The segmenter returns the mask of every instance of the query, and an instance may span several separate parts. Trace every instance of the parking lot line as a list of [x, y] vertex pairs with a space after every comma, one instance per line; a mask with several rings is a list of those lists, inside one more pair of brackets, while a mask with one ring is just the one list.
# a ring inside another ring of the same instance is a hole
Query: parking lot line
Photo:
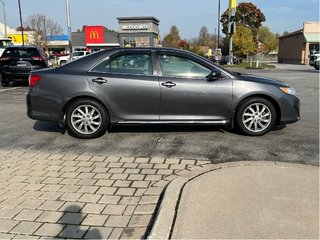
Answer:
[[5, 89], [0, 89], [0, 92], [10, 91], [13, 90], [21, 88], [22, 87], [15, 87], [11, 88]]

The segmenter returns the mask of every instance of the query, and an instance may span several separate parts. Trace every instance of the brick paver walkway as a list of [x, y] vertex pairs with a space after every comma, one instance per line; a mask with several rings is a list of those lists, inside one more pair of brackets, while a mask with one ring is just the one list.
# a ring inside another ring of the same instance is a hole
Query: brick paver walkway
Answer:
[[36, 238], [49, 237], [72, 238], [105, 238], [118, 239], [139, 238], [143, 237], [153, 214], [162, 191], [167, 184], [179, 176], [210, 163], [206, 161], [200, 161], [180, 159], [140, 158], [101, 156], [36, 153], [0, 150], [0, 238]]

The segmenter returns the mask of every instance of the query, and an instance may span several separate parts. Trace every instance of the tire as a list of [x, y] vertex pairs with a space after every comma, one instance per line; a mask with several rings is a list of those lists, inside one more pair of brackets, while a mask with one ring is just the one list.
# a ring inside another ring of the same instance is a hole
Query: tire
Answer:
[[89, 99], [81, 99], [76, 101], [71, 104], [67, 111], [66, 118], [66, 126], [68, 130], [69, 134], [77, 138], [86, 139], [90, 139], [99, 137], [103, 135], [106, 131], [108, 126], [109, 120], [108, 114], [102, 105], [96, 101]]
[[250, 98], [241, 103], [236, 113], [236, 123], [241, 132], [247, 135], [252, 136], [262, 136], [270, 131], [274, 128], [277, 116], [276, 115], [276, 110], [273, 104], [269, 101], [263, 98]]
[[319, 63], [315, 63], [314, 68], [317, 70], [319, 70]]
[[9, 83], [3, 74], [1, 77], [1, 83], [2, 87], [8, 87], [9, 85]]
[[2, 87], [8, 87], [9, 85], [9, 83], [7, 81], [3, 80], [1, 82]]

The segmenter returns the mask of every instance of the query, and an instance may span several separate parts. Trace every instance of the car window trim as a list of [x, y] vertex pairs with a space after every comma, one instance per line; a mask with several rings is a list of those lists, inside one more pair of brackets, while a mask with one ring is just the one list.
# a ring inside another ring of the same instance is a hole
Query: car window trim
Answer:
[[230, 76], [229, 76], [221, 69], [211, 65], [204, 61], [205, 65], [200, 60], [193, 56], [191, 56], [187, 54], [182, 53], [174, 52], [163, 50], [156, 50], [156, 57], [158, 65], [157, 68], [159, 72], [158, 73], [158, 77], [164, 78], [177, 79], [188, 79], [193, 80], [191, 79], [198, 80], [206, 80], [206, 78], [189, 78], [185, 77], [163, 76], [163, 74], [160, 61], [160, 55], [164, 54], [169, 55], [187, 58], [188, 59], [195, 62], [204, 67], [212, 71], [215, 69], [221, 71], [222, 76], [221, 79], [230, 79]]

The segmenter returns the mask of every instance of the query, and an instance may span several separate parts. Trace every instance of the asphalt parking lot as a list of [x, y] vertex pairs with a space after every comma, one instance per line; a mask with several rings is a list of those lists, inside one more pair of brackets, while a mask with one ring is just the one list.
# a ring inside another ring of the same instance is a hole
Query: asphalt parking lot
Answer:
[[319, 72], [308, 66], [292, 65], [278, 65], [278, 69], [266, 70], [240, 70], [243, 72], [275, 78], [288, 83], [296, 89], [301, 102], [301, 120], [294, 124], [288, 125], [281, 129], [277, 129], [262, 137], [249, 137], [240, 135], [224, 128], [210, 127], [192, 127], [188, 126], [180, 127], [159, 126], [151, 127], [119, 127], [112, 129], [109, 133], [98, 139], [90, 140], [81, 140], [73, 138], [56, 124], [47, 122], [33, 121], [26, 116], [26, 108], [25, 97], [28, 89], [24, 86], [9, 88], [0, 88], [0, 150], [13, 150], [51, 152], [65, 154], [91, 154], [115, 156], [142, 157], [182, 158], [198, 160], [209, 160], [215, 163], [248, 160], [282, 161], [318, 165], [319, 153]]

